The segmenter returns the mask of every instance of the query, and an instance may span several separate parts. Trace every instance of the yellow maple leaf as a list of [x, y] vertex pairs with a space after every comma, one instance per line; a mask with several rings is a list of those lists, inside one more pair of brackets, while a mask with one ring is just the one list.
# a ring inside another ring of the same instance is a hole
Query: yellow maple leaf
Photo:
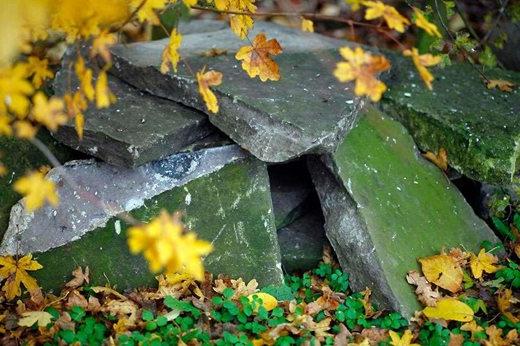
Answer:
[[82, 139], [85, 120], [84, 116], [83, 111], [87, 109], [87, 103], [84, 96], [82, 92], [76, 92], [73, 94], [66, 93], [63, 98], [64, 100], [68, 116], [75, 119], [75, 128], [79, 138]]
[[436, 307], [426, 307], [423, 311], [424, 315], [432, 319], [442, 319], [448, 321], [452, 320], [457, 321], [464, 322], [468, 322], [472, 321], [474, 316], [474, 312], [471, 307], [455, 298], [448, 297], [446, 298], [441, 298], [437, 303]]
[[11, 300], [22, 294], [20, 285], [23, 284], [26, 289], [30, 292], [39, 288], [36, 280], [29, 275], [26, 271], [34, 271], [43, 268], [38, 262], [32, 259], [32, 255], [29, 254], [17, 260], [10, 256], [0, 256], [0, 279], [6, 280], [1, 291], [5, 292], [7, 300]]
[[176, 73], [177, 71], [177, 66], [180, 59], [179, 49], [182, 41], [182, 34], [178, 33], [176, 27], [171, 32], [168, 45], [164, 49], [162, 55], [162, 60], [160, 68], [161, 73], [166, 74], [170, 69], [170, 65]]
[[377, 79], [376, 75], [381, 72], [388, 70], [390, 68], [390, 64], [386, 58], [382, 56], [375, 56], [365, 51], [360, 47], [356, 47], [354, 51], [348, 47], [340, 48], [340, 53], [346, 61], [337, 63], [334, 74], [340, 82], [356, 81], [354, 93], [359, 96], [369, 96], [373, 102], [379, 101], [382, 95], [387, 89], [386, 85]]
[[157, 272], [164, 269], [166, 274], [176, 273], [180, 272], [187, 273], [197, 280], [204, 280], [204, 271], [201, 257], [209, 254], [212, 250], [212, 245], [208, 242], [198, 239], [194, 233], [190, 232], [185, 232], [184, 227], [178, 217], [170, 215], [165, 211], [162, 211], [160, 215], [145, 225], [131, 227], [128, 232], [128, 244], [131, 252], [135, 254], [142, 252], [149, 265], [151, 272]]
[[438, 29], [436, 25], [428, 21], [428, 20], [424, 14], [421, 10], [415, 7], [414, 8], [414, 14], [415, 16], [414, 21], [417, 27], [421, 28], [431, 36], [442, 37], [442, 36]]
[[301, 30], [305, 32], [314, 32], [314, 25], [313, 21], [303, 18], [302, 17], [301, 26]]
[[[12, 134], [11, 122], [11, 118], [9, 115], [0, 113], [0, 135], [9, 136], [13, 135]], [[1, 109], [1, 105], [0, 107]]]
[[40, 172], [31, 172], [16, 181], [13, 186], [13, 189], [25, 197], [24, 203], [29, 212], [37, 209], [44, 205], [45, 201], [54, 206], [58, 205], [59, 199], [56, 190], [55, 183], [45, 178], [44, 174]]
[[93, 73], [92, 69], [86, 67], [83, 57], [79, 56], [76, 61], [75, 66], [75, 71], [78, 78], [80, 82], [80, 89], [81, 91], [89, 101], [93, 101], [95, 96], [95, 91], [92, 83], [92, 79]]
[[463, 272], [458, 262], [451, 256], [445, 254], [437, 255], [419, 259], [422, 267], [422, 270], [427, 280], [432, 283], [453, 293], [459, 291], [461, 287], [463, 278]]
[[[253, 13], [255, 13], [257, 8], [254, 4], [255, 0], [215, 0], [215, 6], [218, 10], [223, 11]], [[247, 15], [229, 14], [231, 30], [238, 36], [242, 39], [246, 38], [249, 31], [253, 26], [254, 22], [251, 16]]]
[[346, 3], [350, 5], [352, 10], [355, 11], [356, 11], [361, 8], [361, 6], [364, 0], [345, 0]]
[[383, 17], [387, 24], [389, 28], [394, 29], [399, 32], [404, 32], [406, 26], [410, 24], [409, 20], [403, 16], [392, 6], [386, 5], [380, 1], [364, 1], [363, 5], [367, 7], [365, 15], [365, 20], [371, 20]]
[[448, 169], [448, 155], [446, 149], [445, 149], [441, 147], [435, 155], [434, 153], [429, 151], [423, 154], [424, 157], [433, 163], [438, 167], [445, 171]]
[[277, 55], [282, 52], [282, 48], [276, 39], [267, 40], [267, 39], [264, 33], [259, 33], [254, 39], [251, 46], [242, 46], [234, 57], [238, 60], [242, 60], [242, 67], [252, 79], [257, 76], [264, 82], [268, 80], [276, 81], [280, 79], [279, 66], [271, 57], [271, 55]]
[[64, 124], [68, 121], [68, 117], [64, 112], [64, 101], [60, 98], [54, 96], [48, 99], [43, 92], [38, 92], [33, 98], [33, 107], [31, 113], [32, 119], [42, 124], [47, 127], [50, 131], [55, 132], [58, 128], [60, 126]]
[[470, 266], [473, 276], [477, 279], [481, 279], [483, 272], [489, 273], [493, 273], [500, 269], [500, 266], [497, 265], [498, 261], [498, 258], [492, 254], [485, 251], [485, 249], [481, 249], [477, 257], [471, 253]]
[[99, 74], [96, 83], [95, 87], [96, 99], [96, 108], [107, 108], [116, 101], [116, 98], [109, 88], [108, 83], [108, 79], [106, 71], [102, 70]]
[[111, 33], [107, 30], [103, 30], [102, 32], [93, 39], [92, 44], [90, 51], [90, 57], [94, 57], [99, 55], [105, 62], [110, 63], [111, 61], [111, 54], [109, 48], [117, 43], [117, 37], [115, 34]]
[[130, 0], [130, 3], [132, 10], [137, 10], [137, 16], [138, 20], [142, 22], [147, 21], [154, 25], [160, 25], [160, 20], [156, 12], [160, 10], [164, 9], [168, 2], [167, 0], [145, 0], [147, 1], [139, 0]]
[[[520, 318], [512, 314], [510, 310], [512, 302], [513, 297], [512, 296], [512, 291], [509, 289], [504, 289], [498, 292], [497, 303], [500, 312], [506, 317], [513, 323], [517, 323], [520, 322]], [[518, 302], [518, 300], [514, 301]]]
[[13, 125], [14, 128], [16, 132], [16, 136], [19, 138], [28, 139], [33, 139], [37, 132], [37, 128], [33, 126], [30, 122], [23, 120], [19, 120], [21, 121], [16, 121]]
[[52, 315], [45, 311], [30, 311], [22, 313], [22, 318], [18, 321], [18, 325], [24, 327], [32, 327], [36, 322], [39, 327], [46, 327], [50, 322], [51, 324]]
[[209, 88], [212, 86], [219, 86], [222, 82], [222, 73], [213, 70], [205, 72], [205, 68], [201, 69], [203, 70], [197, 72], [196, 77], [197, 77], [199, 93], [200, 93], [207, 108], [210, 112], [215, 113], [219, 112], [219, 107], [217, 98], [213, 91]]
[[28, 57], [27, 63], [28, 75], [32, 75], [32, 82], [35, 88], [40, 88], [44, 80], [51, 78], [55, 75], [48, 67], [48, 59], [40, 59], [34, 56]]
[[415, 343], [411, 343], [413, 339], [413, 336], [410, 330], [406, 330], [401, 338], [397, 333], [393, 331], [389, 331], [391, 342], [390, 344], [393, 346], [419, 346], [421, 345]]
[[513, 88], [514, 86], [515, 88], [515, 83], [506, 80], [498, 79], [493, 79], [488, 81], [487, 81], [486, 85], [488, 89], [493, 89], [497, 88], [501, 91], [506, 92], [512, 92]]
[[[276, 298], [273, 296], [267, 293], [262, 292], [258, 292], [256, 293], [251, 294], [246, 298], [250, 301], [248, 302], [253, 302], [256, 298], [260, 298], [262, 302], [261, 305], [262, 306], [268, 311], [272, 310], [278, 306], [278, 302]], [[254, 312], [258, 312], [260, 306], [255, 306]]]
[[434, 78], [427, 68], [436, 65], [441, 62], [441, 58], [438, 56], [434, 56], [431, 54], [424, 54], [420, 55], [416, 47], [411, 50], [408, 49], [403, 51], [403, 55], [406, 56], [411, 57], [413, 62], [415, 66], [418, 71], [421, 78], [429, 90], [432, 90], [432, 82]]
[[0, 114], [5, 114], [9, 110], [21, 118], [26, 117], [30, 104], [29, 95], [33, 94], [33, 87], [27, 79], [28, 75], [27, 63], [16, 63], [13, 67], [9, 67], [0, 69]]

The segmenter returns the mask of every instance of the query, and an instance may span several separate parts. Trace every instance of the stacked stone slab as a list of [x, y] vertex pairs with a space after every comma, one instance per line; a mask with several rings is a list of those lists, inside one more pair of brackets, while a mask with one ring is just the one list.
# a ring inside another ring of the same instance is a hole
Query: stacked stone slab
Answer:
[[[193, 71], [205, 67], [223, 72], [223, 84], [214, 88], [220, 103], [220, 113], [208, 115], [199, 95], [196, 79], [181, 62], [178, 73], [160, 74], [159, 65], [165, 41], [114, 46], [111, 85], [121, 100], [113, 109], [88, 113], [84, 142], [73, 137], [73, 126], [67, 126], [55, 136], [64, 142], [106, 162], [76, 161], [51, 171], [48, 176], [58, 183], [62, 204], [56, 208], [47, 207], [29, 214], [20, 202], [12, 209], [9, 228], [0, 248], [2, 252], [34, 252], [45, 268], [37, 274], [44, 287], [56, 288], [76, 265], [90, 265], [94, 280], [101, 284], [108, 281], [126, 289], [154, 282], [143, 259], [128, 254], [125, 235], [128, 225], [116, 216], [123, 211], [146, 223], [163, 209], [184, 211], [187, 225], [215, 246], [215, 251], [204, 260], [209, 271], [249, 279], [255, 277], [263, 285], [283, 283], [281, 262], [287, 271], [307, 269], [318, 260], [327, 235], [344, 269], [351, 273], [354, 289], [372, 288], [379, 307], [396, 309], [409, 316], [418, 306], [404, 279], [407, 270], [416, 268], [416, 258], [431, 255], [444, 247], [461, 246], [475, 251], [482, 240], [499, 241], [483, 221], [477, 218], [462, 196], [438, 168], [422, 159], [414, 144], [412, 135], [422, 149], [447, 148], [451, 164], [463, 173], [482, 180], [507, 181], [516, 173], [517, 111], [519, 96], [516, 91], [506, 97], [489, 90], [485, 97], [495, 97], [495, 103], [480, 106], [478, 114], [471, 103], [462, 103], [459, 87], [483, 91], [481, 81], [470, 76], [468, 81], [455, 82], [460, 71], [470, 72], [467, 67], [457, 65], [445, 71], [437, 71], [436, 94], [431, 94], [420, 84], [410, 66], [393, 56], [394, 65], [404, 64], [385, 77], [391, 89], [382, 104], [384, 111], [362, 109], [363, 100], [353, 95], [352, 86], [338, 83], [331, 73], [340, 57], [336, 49], [345, 42], [257, 21], [252, 36], [262, 31], [280, 41], [285, 53], [275, 58], [281, 69], [281, 81], [265, 83], [248, 77], [233, 56], [243, 43], [219, 22], [208, 21], [187, 25], [180, 53]], [[313, 193], [311, 183], [298, 181], [307, 166], [272, 175], [270, 185], [266, 163], [306, 160], [322, 206], [306, 202]], [[501, 119], [505, 128], [481, 119], [496, 106], [507, 112]], [[239, 145], [219, 146], [208, 133], [218, 133], [217, 128]], [[450, 115], [450, 96], [437, 89], [449, 86], [457, 103], [457, 117]], [[215, 47], [226, 53], [212, 58], [203, 54]], [[57, 90], [64, 92], [63, 75], [58, 73]], [[463, 130], [487, 123], [488, 127], [479, 132]], [[513, 151], [498, 150], [493, 140]], [[65, 176], [75, 181], [77, 186], [66, 185]], [[432, 95], [441, 99], [428, 108]], [[403, 125], [388, 116], [395, 116]]]

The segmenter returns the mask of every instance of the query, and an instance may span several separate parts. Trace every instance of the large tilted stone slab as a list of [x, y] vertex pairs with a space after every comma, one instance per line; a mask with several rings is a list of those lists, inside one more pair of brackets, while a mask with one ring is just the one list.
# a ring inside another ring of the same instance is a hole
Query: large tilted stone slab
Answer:
[[[0, 160], [6, 167], [9, 170], [5, 176], [0, 176], [0, 240], [8, 226], [10, 210], [17, 202], [22, 197], [13, 190], [13, 184], [20, 178], [29, 171], [39, 169], [41, 166], [50, 165], [46, 157], [33, 145], [30, 142], [12, 137], [0, 136]], [[82, 154], [74, 151], [66, 146], [59, 144], [45, 129], [41, 129], [37, 137], [50, 151], [60, 162], [83, 158]]]
[[[147, 94], [113, 77], [109, 77], [109, 88], [117, 96], [117, 102], [111, 107], [104, 109], [97, 109], [92, 105], [85, 113], [85, 122], [83, 139], [78, 138], [73, 121], [61, 127], [55, 135], [60, 141], [76, 149], [115, 165], [133, 167], [155, 160], [161, 159], [185, 149], [192, 144], [215, 132], [214, 128], [209, 122], [204, 114], [175, 102]], [[57, 74], [54, 85], [57, 94], [62, 95], [70, 91], [71, 79], [73, 87], [77, 85], [74, 77], [66, 67]], [[70, 65], [65, 62], [63, 66]]]
[[[281, 80], [276, 82], [261, 82], [258, 78], [250, 79], [234, 56], [237, 50], [249, 42], [239, 40], [229, 29], [184, 35], [180, 54], [194, 72], [205, 67], [222, 72], [224, 77], [221, 85], [214, 88], [219, 101], [220, 111], [217, 115], [210, 115], [209, 120], [241, 146], [263, 161], [280, 162], [310, 152], [331, 152], [355, 122], [362, 100], [353, 95], [352, 87], [338, 82], [333, 75], [336, 62], [341, 60], [336, 48], [346, 42], [262, 22], [257, 22], [250, 38], [261, 32], [266, 32], [268, 38], [277, 38], [285, 51], [274, 59], [280, 66]], [[161, 74], [159, 70], [162, 52], [168, 40], [117, 46], [112, 49], [114, 62], [111, 72], [127, 82], [152, 94], [179, 102], [206, 112], [193, 74], [181, 61], [178, 73]], [[202, 56], [212, 48], [224, 49], [228, 54], [215, 57]]]
[[[386, 112], [401, 121], [408, 129], [421, 150], [436, 152], [443, 146], [447, 151], [449, 163], [454, 168], [473, 179], [493, 184], [508, 185], [520, 169], [518, 162], [520, 151], [520, 90], [516, 87], [511, 93], [487, 89], [481, 75], [475, 70], [481, 67], [473, 67], [468, 64], [457, 64], [432, 71], [436, 78], [433, 84], [433, 92], [426, 89], [411, 63], [400, 58], [394, 58], [392, 75], [388, 81], [389, 89], [385, 94], [382, 103]], [[504, 79], [520, 84], [520, 73], [488, 68], [484, 73], [490, 79]]]
[[[222, 273], [246, 279], [256, 278], [261, 285], [282, 284], [283, 279], [269, 188], [269, 182], [265, 164], [247, 154], [235, 145], [180, 154], [133, 169], [118, 168], [107, 164], [90, 161], [78, 161], [69, 163], [63, 168], [68, 176], [79, 186], [75, 190], [64, 182], [63, 173], [55, 169], [48, 174], [57, 183], [61, 202], [56, 209], [45, 207], [32, 214], [25, 211], [22, 202], [12, 209], [9, 228], [0, 247], [0, 253], [25, 253], [32, 252], [44, 268], [35, 274], [44, 288], [57, 288], [68, 277], [71, 270], [78, 265], [90, 267], [92, 280], [97, 284], [112, 283], [123, 289], [153, 284], [154, 280], [142, 256], [132, 256], [128, 251], [125, 222], [116, 218], [119, 213], [126, 211], [139, 220], [145, 222], [158, 215], [161, 209], [183, 212], [188, 226], [197, 233], [199, 237], [213, 243], [216, 250], [205, 259], [206, 268], [214, 273]], [[99, 205], [99, 200], [105, 201], [105, 205]]]
[[334, 170], [333, 174], [318, 158], [310, 162], [310, 169], [321, 201], [326, 223], [326, 232], [343, 268], [351, 274], [354, 288], [359, 290], [369, 286], [380, 306], [398, 310], [410, 317], [419, 307], [412, 289], [405, 280], [406, 271], [417, 269], [417, 258], [433, 255], [445, 248], [461, 246], [468, 251], [477, 251], [481, 242], [487, 240], [494, 242], [498, 240], [484, 222], [478, 218], [459, 192], [437, 167], [423, 159], [416, 150], [413, 140], [402, 125], [372, 109], [363, 117], [334, 154], [323, 160]]

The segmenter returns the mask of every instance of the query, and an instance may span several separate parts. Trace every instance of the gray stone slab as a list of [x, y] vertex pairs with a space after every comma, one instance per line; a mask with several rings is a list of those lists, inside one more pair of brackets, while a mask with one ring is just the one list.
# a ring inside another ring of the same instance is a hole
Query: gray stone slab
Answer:
[[[279, 285], [283, 283], [279, 249], [276, 236], [266, 165], [235, 146], [228, 146], [174, 155], [160, 161], [155, 161], [135, 169], [120, 168], [103, 163], [88, 161], [72, 162], [63, 167], [67, 176], [77, 184], [76, 188], [70, 187], [64, 180], [64, 173], [57, 169], [51, 170], [48, 177], [56, 182], [61, 201], [57, 208], [45, 207], [33, 213], [26, 213], [22, 201], [12, 209], [9, 228], [0, 247], [0, 254], [33, 253], [44, 268], [35, 274], [44, 288], [58, 289], [76, 265], [90, 266], [92, 280], [98, 284], [111, 283], [123, 289], [153, 284], [155, 280], [143, 258], [129, 254], [126, 237], [129, 225], [116, 216], [122, 212], [127, 212], [140, 222], [147, 222], [163, 210], [182, 212], [187, 226], [201, 238], [211, 242], [215, 249], [204, 261], [206, 269], [216, 274], [222, 273], [247, 280], [256, 278], [261, 285]], [[101, 206], [99, 200], [105, 201]]]
[[419, 307], [415, 295], [404, 278], [409, 270], [418, 270], [417, 258], [431, 256], [446, 248], [461, 247], [469, 251], [477, 252], [482, 241], [487, 240], [494, 243], [499, 241], [488, 226], [476, 216], [461, 194], [438, 168], [420, 156], [411, 137], [400, 123], [372, 108], [357, 124], [334, 154], [323, 158], [329, 169], [315, 162], [309, 167], [321, 201], [327, 235], [343, 268], [351, 274], [354, 289], [361, 290], [368, 286], [373, 290], [375, 300], [382, 307], [400, 311], [409, 318]]
[[[281, 69], [281, 80], [276, 82], [261, 82], [258, 78], [250, 79], [233, 56], [239, 48], [247, 43], [238, 39], [229, 29], [185, 35], [181, 47], [181, 54], [194, 72], [205, 67], [223, 72], [223, 83], [213, 89], [219, 101], [220, 112], [209, 117], [210, 121], [241, 146], [263, 161], [280, 162], [308, 153], [333, 151], [345, 133], [354, 125], [363, 100], [354, 96], [351, 85], [339, 83], [332, 73], [340, 57], [336, 49], [346, 42], [282, 27], [270, 23], [257, 22], [250, 37], [264, 31], [268, 38], [277, 38], [285, 51], [275, 58]], [[162, 50], [168, 41], [163, 40], [151, 42], [117, 46], [112, 48], [114, 63], [111, 72], [127, 82], [154, 95], [177, 101], [200, 110], [207, 111], [198, 92], [197, 84], [190, 70], [180, 63], [178, 73], [161, 74], [159, 70]], [[215, 57], [207, 57], [200, 55], [212, 48], [226, 49], [227, 54]]]
[[[115, 165], [130, 167], [138, 166], [151, 161], [161, 159], [172, 154], [182, 151], [194, 143], [214, 133], [214, 128], [208, 121], [206, 115], [193, 109], [172, 101], [152, 96], [133, 87], [113, 77], [109, 77], [109, 86], [111, 90], [117, 97], [117, 102], [109, 108], [101, 109], [96, 109], [94, 105], [90, 106], [85, 113], [84, 138], [80, 140], [75, 129], [74, 120], [63, 126], [53, 135], [60, 141], [76, 149]], [[59, 96], [71, 90], [76, 90], [78, 84], [68, 69], [64, 68], [58, 72], [54, 83], [55, 91]], [[68, 66], [66, 62], [62, 66]]]

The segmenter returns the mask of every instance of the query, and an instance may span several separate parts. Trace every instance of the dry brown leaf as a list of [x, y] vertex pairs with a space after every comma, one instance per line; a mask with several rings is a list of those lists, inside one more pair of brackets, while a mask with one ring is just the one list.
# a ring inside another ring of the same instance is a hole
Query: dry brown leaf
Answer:
[[77, 306], [82, 308], [85, 309], [88, 307], [88, 302], [86, 298], [78, 291], [76, 290], [72, 290], [68, 295], [67, 297], [66, 306], [69, 307]]
[[463, 273], [462, 269], [456, 259], [446, 254], [442, 254], [419, 259], [422, 266], [422, 270], [427, 280], [432, 283], [453, 293], [457, 292], [462, 288]]
[[361, 336], [366, 338], [370, 341], [370, 345], [378, 345], [382, 342], [388, 339], [388, 331], [384, 329], [373, 327], [371, 328], [363, 329], [361, 332]]
[[340, 303], [340, 300], [329, 287], [325, 286], [322, 289], [322, 295], [315, 301], [308, 304], [305, 309], [305, 312], [310, 315], [313, 315], [323, 310], [329, 311], [337, 309]]
[[334, 340], [334, 345], [337, 346], [347, 346], [348, 344], [348, 339], [352, 337], [352, 334], [348, 329], [343, 323], [339, 323], [339, 333], [335, 335]]
[[418, 300], [426, 306], [435, 306], [437, 302], [441, 297], [441, 295], [437, 289], [433, 290], [431, 283], [429, 283], [425, 277], [420, 275], [420, 273], [416, 271], [411, 271], [407, 273], [406, 279], [408, 283], [416, 286], [415, 292], [417, 296]]
[[512, 296], [512, 291], [509, 289], [505, 289], [498, 292], [497, 300], [497, 304], [500, 312], [512, 322], [516, 323], [520, 322], [520, 318], [514, 315], [511, 311], [511, 305], [520, 302], [519, 300]]
[[225, 49], [215, 48], [211, 48], [211, 49], [204, 51], [201, 53], [200, 54], [201, 56], [208, 57], [215, 57], [227, 54], [227, 50]]
[[113, 289], [109, 287], [101, 286], [95, 286], [90, 289], [96, 293], [101, 293], [105, 295], [113, 295], [119, 298], [120, 299], [125, 300], [128, 298]]
[[488, 89], [493, 89], [497, 88], [501, 91], [506, 92], [512, 92], [513, 88], [516, 86], [515, 83], [505, 80], [499, 79], [495, 79], [497, 80], [491, 80], [487, 81], [486, 85]]
[[67, 282], [65, 286], [71, 288], [77, 288], [81, 286], [85, 283], [89, 284], [89, 267], [87, 266], [84, 272], [82, 268], [83, 267], [78, 266], [72, 273], [73, 277], [73, 279], [68, 282]]
[[448, 344], [448, 346], [462, 346], [464, 342], [464, 336], [461, 334], [456, 334], [450, 333], [450, 340]]
[[446, 149], [445, 149], [441, 147], [438, 151], [437, 154], [433, 154], [435, 153], [429, 151], [423, 154], [424, 157], [433, 163], [438, 167], [444, 171], [448, 170], [448, 157]]
[[489, 339], [484, 341], [485, 346], [506, 346], [515, 345], [519, 341], [518, 336], [516, 329], [511, 330], [505, 337], [505, 340], [502, 336], [502, 329], [498, 328], [494, 325], [486, 328], [486, 333], [489, 337]]

